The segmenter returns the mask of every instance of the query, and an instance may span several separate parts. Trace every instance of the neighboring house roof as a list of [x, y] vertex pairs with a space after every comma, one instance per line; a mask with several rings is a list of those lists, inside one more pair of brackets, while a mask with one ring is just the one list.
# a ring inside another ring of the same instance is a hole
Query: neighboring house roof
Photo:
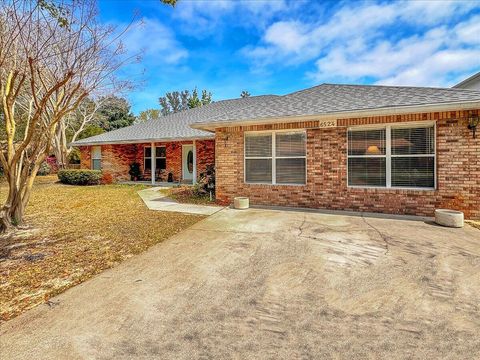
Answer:
[[192, 123], [211, 119], [228, 112], [234, 112], [246, 106], [250, 106], [278, 96], [272, 95], [263, 95], [261, 96], [253, 96], [242, 98], [218, 101], [210, 104], [153, 119], [130, 126], [91, 137], [76, 141], [71, 144], [75, 146], [105, 144], [134, 143], [140, 143], [156, 141], [165, 141], [195, 139], [214, 139], [211, 133], [189, 127]]
[[199, 129], [211, 130], [218, 126], [245, 123], [266, 123], [281, 120], [289, 117], [296, 118], [331, 115], [331, 117], [346, 116], [353, 116], [357, 114], [372, 114], [391, 111], [398, 112], [402, 109], [410, 111], [432, 108], [438, 105], [452, 105], [452, 107], [462, 107], [458, 104], [473, 104], [480, 107], [480, 91], [476, 91], [460, 89], [388, 86], [324, 84], [278, 97], [268, 98], [263, 101], [241, 109], [218, 115], [216, 117], [193, 123], [192, 126]]
[[480, 90], [480, 72], [478, 72], [469, 77], [461, 82], [453, 86], [453, 88], [458, 89]]

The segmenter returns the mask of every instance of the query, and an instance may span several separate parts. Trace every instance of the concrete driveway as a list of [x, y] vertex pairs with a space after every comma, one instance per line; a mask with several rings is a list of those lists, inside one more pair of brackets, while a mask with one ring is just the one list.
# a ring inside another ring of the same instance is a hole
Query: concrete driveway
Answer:
[[423, 222], [302, 212], [253, 209], [242, 211], [224, 209], [165, 242], [78, 286], [0, 327], [0, 358], [5, 359], [152, 359], [229, 359], [392, 358], [432, 358], [469, 359], [480, 358], [480, 231], [468, 226], [462, 229], [447, 229]]

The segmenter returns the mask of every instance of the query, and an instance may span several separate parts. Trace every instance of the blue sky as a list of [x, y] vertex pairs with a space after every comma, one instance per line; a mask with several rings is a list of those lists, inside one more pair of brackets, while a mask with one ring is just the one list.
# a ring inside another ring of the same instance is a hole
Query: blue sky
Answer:
[[157, 0], [129, 1], [100, 0], [100, 13], [102, 22], [125, 27], [137, 13], [137, 20], [125, 37], [125, 48], [132, 54], [142, 52], [142, 61], [124, 68], [122, 75], [138, 80], [140, 84], [128, 97], [135, 113], [150, 108], [158, 108], [158, 97], [168, 91], [197, 88], [212, 90], [214, 100], [238, 97], [242, 90], [248, 90], [252, 95], [271, 94], [283, 94], [325, 82], [338, 83], [375, 84], [426, 86], [450, 86], [480, 70], [480, 1], [366, 1], [362, 1], [214, 0], [204, 1], [180, 0], [175, 8], [164, 5]]

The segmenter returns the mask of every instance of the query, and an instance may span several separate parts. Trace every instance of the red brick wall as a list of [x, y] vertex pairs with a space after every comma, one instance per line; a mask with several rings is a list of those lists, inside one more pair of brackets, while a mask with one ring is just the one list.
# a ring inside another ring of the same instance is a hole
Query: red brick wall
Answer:
[[[151, 143], [145, 144], [107, 145], [102, 145], [102, 171], [112, 174], [115, 180], [130, 180], [129, 169], [132, 162], [139, 162], [143, 174], [144, 172], [144, 147]], [[178, 142], [158, 143], [154, 144], [157, 146], [166, 146], [166, 159], [167, 173], [171, 172], [175, 181], [182, 181], [182, 145], [187, 144], [193, 144], [193, 141], [176, 141]], [[215, 149], [214, 140], [201, 140], [196, 141], [197, 153], [197, 177], [205, 170], [207, 164], [214, 164], [215, 155], [214, 154]], [[81, 159], [81, 168], [87, 169], [91, 168], [90, 146], [80, 147]], [[151, 177], [150, 173], [145, 176]]]
[[79, 146], [80, 156], [80, 167], [83, 169], [90, 169], [91, 167], [91, 147], [89, 146], [81, 146], [80, 148]]
[[196, 142], [197, 164], [197, 177], [206, 171], [208, 165], [215, 165], [215, 140], [200, 140]]
[[[480, 218], [480, 136], [473, 140], [471, 131], [467, 129], [466, 113], [462, 111], [348, 119], [339, 119], [335, 128], [314, 129], [316, 122], [224, 128], [216, 130], [216, 193], [218, 201], [226, 204], [232, 202], [234, 196], [248, 196], [253, 204], [290, 206], [419, 215], [432, 216], [435, 208], [445, 207], [464, 211], [467, 218]], [[347, 127], [353, 125], [416, 121], [436, 120], [437, 130], [437, 190], [377, 189], [347, 188]], [[289, 128], [307, 128], [307, 184], [302, 186], [244, 184], [243, 137], [245, 131], [286, 129]]]
[[[108, 173], [112, 175], [115, 180], [129, 180], [130, 176], [128, 173], [130, 168], [130, 164], [136, 161], [140, 162], [138, 156], [143, 148], [140, 144], [129, 144], [123, 145], [101, 145], [102, 163], [102, 170], [104, 173]], [[80, 147], [81, 164], [81, 168], [87, 169], [91, 168], [91, 146], [86, 146], [84, 147]]]

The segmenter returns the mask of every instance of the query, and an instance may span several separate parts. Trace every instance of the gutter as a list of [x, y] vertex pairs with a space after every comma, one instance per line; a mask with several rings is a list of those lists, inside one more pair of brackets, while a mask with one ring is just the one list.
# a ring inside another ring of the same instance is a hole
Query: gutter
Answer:
[[80, 142], [82, 143], [76, 142], [68, 144], [68, 146], [72, 146], [79, 147], [84, 146], [107, 145], [133, 144], [139, 144], [157, 142], [179, 142], [183, 141], [206, 140], [213, 140], [216, 138], [213, 136], [207, 136], [203, 137], [199, 137], [177, 138], [159, 138], [155, 139], [149, 138], [150, 139], [128, 140], [106, 141], [98, 141]]
[[207, 131], [214, 132], [216, 128], [223, 127], [275, 124], [289, 122], [293, 123], [316, 120], [335, 120], [349, 118], [396, 115], [420, 112], [440, 112], [456, 110], [465, 110], [480, 109], [480, 99], [475, 101], [465, 102], [466, 101], [438, 104], [416, 105], [357, 110], [308, 115], [296, 116], [273, 117], [267, 118], [258, 118], [242, 120], [230, 120], [214, 122], [200, 122], [191, 124], [191, 128]]

